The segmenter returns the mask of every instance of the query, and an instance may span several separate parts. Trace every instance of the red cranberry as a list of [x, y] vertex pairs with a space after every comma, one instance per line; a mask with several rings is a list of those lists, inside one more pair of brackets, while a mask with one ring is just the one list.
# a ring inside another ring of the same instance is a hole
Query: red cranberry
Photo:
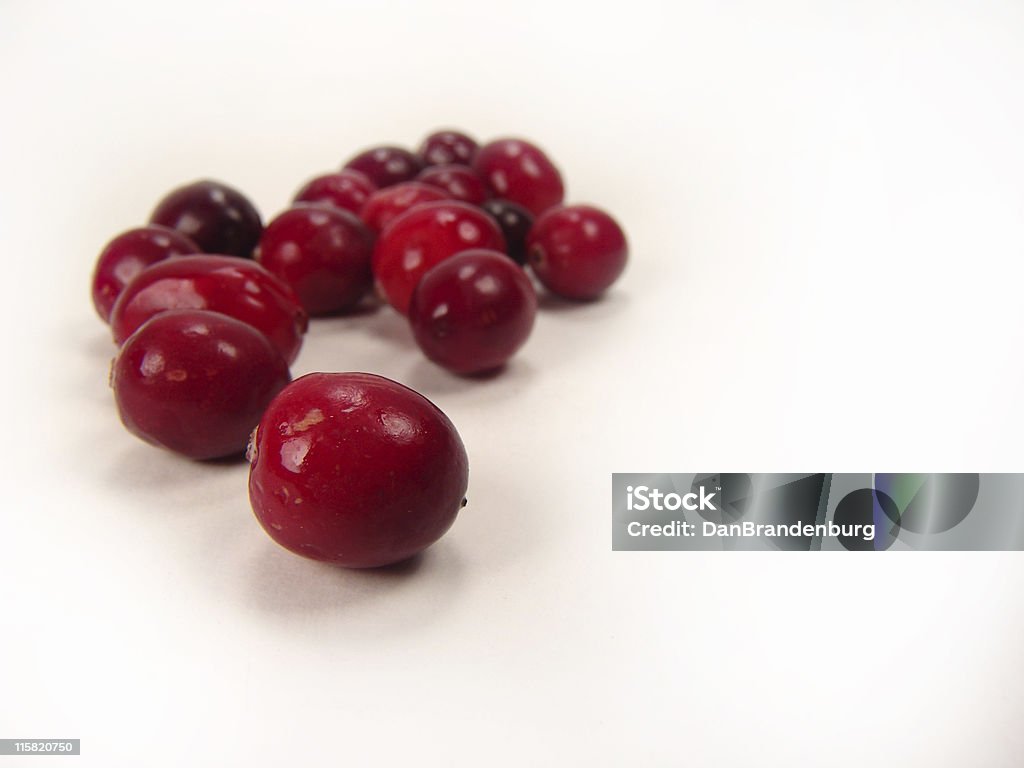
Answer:
[[102, 320], [109, 322], [114, 303], [126, 285], [145, 268], [170, 257], [199, 253], [199, 248], [192, 240], [172, 229], [156, 224], [124, 232], [110, 241], [99, 255], [92, 278], [92, 296], [94, 305]]
[[463, 374], [483, 373], [501, 367], [528, 339], [534, 323], [538, 301], [531, 281], [522, 269], [501, 252], [478, 249], [461, 252], [435, 266], [424, 275], [415, 290], [410, 307], [409, 318], [416, 341], [429, 359], [456, 373]]
[[344, 167], [363, 172], [379, 189], [413, 179], [424, 166], [419, 157], [405, 149], [393, 146], [380, 146], [363, 151], [345, 163]]
[[127, 429], [144, 440], [194, 459], [209, 459], [239, 454], [245, 449], [247, 438], [269, 402], [291, 380], [286, 362], [268, 340], [252, 326], [220, 313], [198, 310], [173, 310], [153, 317], [128, 339], [113, 363], [111, 382], [120, 416]]
[[452, 524], [464, 500], [468, 479], [468, 459], [458, 434], [449, 419], [425, 397], [391, 380], [367, 373], [313, 373], [295, 380], [270, 403], [250, 444], [249, 498], [258, 521], [277, 543], [305, 557], [354, 568], [378, 567], [408, 559], [440, 538]]
[[495, 218], [501, 229], [507, 245], [508, 255], [517, 263], [523, 266], [526, 262], [526, 241], [530, 230], [533, 224], [533, 217], [528, 210], [517, 204], [510, 201], [498, 198], [493, 198], [483, 203], [481, 207]]
[[240, 192], [220, 182], [205, 180], [192, 183], [174, 190], [161, 200], [150, 217], [150, 222], [170, 227], [191, 238], [204, 253], [211, 253], [250, 257], [259, 239], [262, 227], [259, 213], [249, 200]]
[[465, 203], [454, 201], [438, 201], [417, 206], [392, 221], [382, 232], [375, 247], [373, 258], [373, 271], [382, 294], [393, 307], [406, 315], [413, 290], [422, 275], [433, 266], [458, 252], [472, 248], [485, 248], [504, 251], [505, 244], [499, 228], [490, 216], [478, 208]]
[[599, 209], [584, 205], [557, 208], [549, 211], [536, 220], [528, 238], [528, 262], [539, 280], [551, 291], [566, 298], [587, 299], [595, 298], [611, 286], [624, 270], [628, 256], [628, 247], [623, 231], [612, 217]]
[[442, 130], [433, 133], [426, 137], [419, 150], [419, 155], [427, 166], [446, 165], [455, 163], [470, 164], [473, 160], [478, 148], [477, 142], [463, 133], [452, 130]]
[[447, 192], [450, 198], [478, 205], [484, 202], [490, 196], [486, 186], [478, 175], [469, 166], [454, 164], [449, 165], [434, 166], [424, 169], [416, 179], [420, 182], [437, 187]]
[[325, 203], [349, 211], [358, 215], [365, 202], [377, 188], [365, 174], [352, 169], [344, 169], [339, 172], [319, 176], [311, 180], [299, 190], [295, 197], [295, 202]]
[[423, 203], [447, 199], [451, 197], [444, 191], [434, 186], [414, 181], [400, 183], [375, 192], [367, 201], [361, 212], [362, 219], [376, 235], [392, 220], [413, 207]]
[[257, 254], [258, 262], [290, 285], [295, 291], [307, 311], [314, 316], [345, 311], [355, 306], [372, 287], [371, 261], [373, 242], [372, 235], [359, 218], [350, 212], [324, 205], [300, 204], [286, 210], [269, 223], [261, 239]]
[[115, 341], [120, 345], [145, 322], [155, 315], [172, 309], [203, 309], [228, 315], [252, 326], [264, 334], [290, 364], [297, 357], [307, 325], [307, 316], [293, 290], [255, 262], [237, 257], [214, 255], [193, 255], [166, 260], [144, 270], [125, 289], [112, 310], [111, 324]]
[[476, 171], [485, 181], [495, 197], [505, 198], [521, 205], [535, 215], [562, 202], [564, 195], [564, 187], [561, 175], [542, 150], [530, 143], [519, 139], [501, 139], [486, 144], [478, 150], [473, 166]]

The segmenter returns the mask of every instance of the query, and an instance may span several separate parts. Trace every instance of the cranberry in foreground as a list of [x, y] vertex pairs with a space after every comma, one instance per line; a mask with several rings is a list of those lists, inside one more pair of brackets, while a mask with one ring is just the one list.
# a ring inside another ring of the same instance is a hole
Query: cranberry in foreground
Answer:
[[495, 196], [517, 203], [536, 215], [562, 202], [564, 195], [564, 185], [559, 171], [540, 148], [524, 140], [511, 138], [493, 141], [481, 147], [478, 151], [472, 167], [483, 179]]
[[377, 567], [402, 561], [420, 552], [441, 537], [451, 525], [464, 502], [468, 479], [468, 461], [462, 441], [449, 419], [425, 397], [384, 377], [363, 373], [312, 373], [290, 383], [269, 405], [250, 443], [249, 498], [258, 521], [278, 544], [305, 557], [353, 568]]
[[491, 216], [475, 206], [456, 201], [438, 201], [417, 206], [392, 221], [383, 231], [377, 241], [373, 256], [373, 271], [379, 287], [385, 299], [400, 312], [407, 314], [412, 293], [420, 279], [427, 270], [458, 252], [474, 248], [482, 248], [505, 251], [505, 244], [501, 231]]
[[346, 162], [344, 168], [354, 169], [366, 175], [379, 189], [413, 179], [419, 173], [423, 166], [421, 159], [410, 151], [399, 147], [386, 145], [365, 150]]
[[446, 165], [456, 163], [469, 165], [473, 160], [478, 148], [477, 142], [465, 134], [455, 130], [442, 130], [433, 133], [426, 137], [419, 150], [419, 155], [426, 166]]
[[434, 186], [414, 181], [397, 184], [375, 192], [367, 201], [360, 214], [364, 222], [375, 234], [379, 234], [388, 223], [409, 209], [422, 203], [447, 199], [451, 197], [444, 191]]
[[261, 239], [257, 254], [258, 262], [293, 288], [306, 310], [313, 316], [346, 311], [355, 306], [372, 287], [371, 261], [373, 242], [372, 234], [358, 217], [347, 211], [323, 205], [299, 204], [283, 212], [269, 223]]
[[503, 366], [526, 341], [533, 327], [537, 308], [537, 298], [531, 281], [522, 269], [501, 252], [478, 249], [459, 253], [435, 266], [424, 275], [415, 290], [410, 307], [409, 318], [416, 341], [429, 359], [457, 374], [474, 374], [488, 372]]
[[448, 197], [477, 205], [482, 204], [490, 195], [484, 182], [469, 166], [456, 164], [428, 167], [418, 175], [417, 181], [436, 187], [445, 191]]
[[508, 254], [517, 264], [526, 265], [526, 241], [533, 224], [533, 217], [528, 210], [517, 204], [510, 201], [498, 198], [493, 198], [483, 203], [481, 207], [495, 218], [501, 229], [506, 242]]
[[351, 169], [344, 169], [339, 172], [319, 176], [309, 181], [296, 194], [294, 202], [324, 203], [347, 210], [358, 215], [366, 201], [376, 190], [376, 186], [364, 173]]
[[262, 227], [260, 215], [251, 202], [238, 190], [217, 181], [201, 180], [176, 189], [160, 200], [150, 218], [150, 222], [175, 229], [193, 240], [203, 253], [225, 254], [249, 258], [259, 239]]
[[554, 293], [567, 298], [582, 300], [596, 298], [615, 282], [624, 270], [628, 257], [627, 241], [621, 227], [609, 214], [592, 206], [576, 205], [553, 209], [537, 219], [528, 238], [528, 263], [542, 284]]
[[270, 401], [291, 380], [286, 362], [268, 340], [252, 326], [221, 314], [200, 310], [174, 310], [153, 317], [126, 341], [114, 362], [110, 379], [119, 413], [126, 428], [145, 441], [197, 460], [218, 458], [240, 454], [245, 448], [248, 436]]
[[199, 253], [199, 247], [189, 238], [172, 229], [157, 224], [130, 230], [117, 236], [106, 245], [98, 257], [92, 280], [92, 299], [97, 312], [104, 321], [109, 322], [114, 304], [126, 285], [145, 268], [170, 257]]
[[249, 324], [266, 336], [289, 364], [297, 357], [308, 322], [307, 315], [293, 291], [279, 279], [251, 260], [231, 256], [211, 255], [193, 255], [166, 260], [144, 270], [125, 289], [115, 305], [111, 317], [111, 326], [115, 342], [121, 345], [144, 323], [155, 315], [174, 309], [201, 309], [222, 313]]

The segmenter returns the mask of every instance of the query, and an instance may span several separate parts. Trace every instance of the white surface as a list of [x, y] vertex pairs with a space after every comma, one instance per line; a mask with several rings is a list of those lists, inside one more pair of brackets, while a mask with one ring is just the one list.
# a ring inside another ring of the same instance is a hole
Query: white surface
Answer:
[[[0, 559], [0, 738], [81, 737], [84, 754], [68, 765], [666, 765], [1013, 766], [1024, 760], [1023, 556], [1017, 553], [854, 556], [610, 552], [611, 471], [1022, 471], [1024, 188], [1024, 7], [1019, 3], [625, 3], [352, 3], [66, 3], [7, 0], [0, 7], [0, 235], [5, 339], [2, 555]], [[635, 254], [626, 278], [601, 304], [543, 312], [529, 347], [501, 379], [480, 383], [452, 379], [421, 359], [394, 314], [317, 322], [294, 370], [372, 370], [418, 387], [451, 415], [471, 451], [471, 504], [447, 537], [406, 573], [345, 573], [279, 551], [250, 517], [243, 466], [196, 466], [143, 445], [120, 428], [105, 381], [112, 348], [87, 299], [92, 259], [108, 237], [142, 221], [165, 190], [198, 176], [221, 178], [246, 190], [269, 217], [304, 180], [379, 140], [411, 144], [443, 124], [486, 137], [514, 133], [540, 141], [565, 171], [572, 199], [607, 206], [626, 226]]]

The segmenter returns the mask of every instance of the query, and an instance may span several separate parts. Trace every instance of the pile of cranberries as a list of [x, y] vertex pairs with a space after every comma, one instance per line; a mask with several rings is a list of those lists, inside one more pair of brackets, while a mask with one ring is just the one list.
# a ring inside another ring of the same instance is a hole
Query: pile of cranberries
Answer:
[[481, 145], [461, 132], [446, 130], [428, 135], [417, 152], [384, 145], [356, 154], [338, 171], [313, 178], [296, 193], [293, 204], [264, 226], [258, 211], [242, 193], [217, 181], [199, 181], [173, 190], [156, 205], [148, 225], [117, 235], [100, 253], [92, 279], [92, 301], [120, 348], [111, 368], [111, 382], [122, 423], [142, 440], [199, 460], [247, 454], [250, 464], [249, 495], [257, 519], [275, 541], [298, 554], [350, 567], [375, 567], [407, 559], [443, 536], [464, 503], [469, 474], [465, 449], [451, 421], [425, 397], [395, 382], [369, 373], [313, 373], [291, 382], [289, 366], [298, 356], [309, 317], [349, 312], [376, 295], [408, 319], [412, 336], [429, 359], [457, 374], [470, 376], [497, 371], [524, 345], [532, 330], [538, 305], [534, 283], [567, 300], [597, 299], [622, 273], [628, 256], [625, 235], [612, 216], [590, 205], [563, 205], [564, 185], [559, 171], [540, 148], [522, 139], [500, 139]]

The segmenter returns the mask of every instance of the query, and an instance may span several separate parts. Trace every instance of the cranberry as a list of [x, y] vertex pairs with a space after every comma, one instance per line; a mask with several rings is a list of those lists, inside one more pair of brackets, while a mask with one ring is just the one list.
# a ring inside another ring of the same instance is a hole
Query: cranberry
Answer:
[[508, 255], [517, 263], [523, 266], [526, 262], [526, 240], [533, 223], [533, 217], [530, 212], [521, 206], [510, 201], [498, 198], [493, 198], [483, 203], [481, 207], [495, 218], [501, 229], [507, 245]]
[[623, 231], [613, 218], [599, 209], [584, 205], [558, 207], [537, 218], [528, 238], [528, 262], [539, 280], [552, 292], [570, 299], [589, 299], [597, 297], [613, 283], [624, 270], [628, 256], [628, 247]]
[[140, 327], [125, 343], [114, 362], [110, 381], [123, 425], [143, 440], [195, 459], [209, 459], [239, 454], [245, 449], [247, 438], [271, 399], [291, 380], [286, 362], [265, 337], [252, 326], [222, 314], [200, 310], [173, 310], [157, 315]]
[[503, 253], [480, 249], [458, 253], [429, 270], [420, 281], [413, 295], [409, 313], [410, 323], [417, 342], [428, 358], [455, 373], [464, 374], [484, 373], [501, 367], [527, 341], [535, 321], [537, 297], [527, 274]]
[[564, 187], [561, 175], [542, 150], [530, 143], [519, 139], [500, 139], [484, 145], [478, 151], [473, 166], [477, 173], [484, 179], [494, 196], [504, 198], [521, 205], [535, 215], [562, 202], [564, 195]]
[[152, 213], [149, 222], [170, 227], [191, 238], [204, 253], [211, 253], [250, 257], [260, 235], [262, 226], [259, 213], [248, 199], [240, 192], [220, 182], [203, 180], [176, 189], [163, 198]]
[[201, 309], [222, 313], [249, 324], [264, 334], [290, 364], [297, 356], [307, 324], [307, 316], [294, 293], [287, 285], [256, 263], [238, 257], [214, 255], [193, 255], [166, 260], [144, 270], [126, 287], [112, 310], [111, 324], [115, 341], [120, 345], [145, 322], [155, 315], [172, 309]]
[[415, 178], [424, 165], [419, 157], [405, 149], [393, 146], [380, 146], [363, 151], [345, 163], [344, 167], [362, 172], [380, 189]]
[[417, 180], [423, 183], [437, 187], [446, 191], [449, 197], [476, 205], [483, 203], [490, 196], [486, 186], [478, 175], [467, 165], [452, 164], [425, 168], [418, 176]]
[[362, 219], [376, 235], [393, 219], [415, 206], [422, 203], [448, 199], [449, 195], [444, 191], [431, 185], [414, 181], [400, 183], [375, 192], [369, 199], [361, 212]]
[[452, 130], [442, 130], [433, 133], [426, 137], [419, 150], [419, 155], [427, 166], [440, 165], [446, 165], [455, 163], [470, 164], [475, 156], [478, 148], [477, 142], [463, 133]]
[[200, 249], [192, 240], [172, 229], [157, 225], [152, 225], [129, 230], [117, 236], [106, 245], [98, 257], [92, 280], [92, 299], [97, 312], [104, 321], [109, 322], [114, 303], [124, 288], [133, 278], [147, 267], [170, 257], [198, 253]]
[[277, 543], [300, 555], [352, 568], [377, 567], [405, 560], [429, 546], [447, 531], [463, 504], [468, 480], [468, 459], [458, 434], [449, 419], [425, 397], [391, 380], [367, 373], [313, 373], [295, 380], [270, 403], [250, 443], [249, 498], [258, 521]]
[[365, 174], [352, 169], [344, 169], [339, 172], [319, 176], [311, 180], [299, 190], [295, 197], [295, 202], [325, 203], [349, 211], [358, 215], [365, 202], [377, 188]]
[[458, 252], [472, 248], [486, 248], [504, 251], [505, 244], [499, 228], [490, 216], [478, 208], [465, 203], [454, 201], [438, 201], [417, 206], [392, 221], [379, 236], [373, 255], [373, 271], [382, 294], [393, 307], [406, 315], [413, 290], [422, 275], [433, 266]]
[[292, 287], [309, 313], [319, 315], [344, 311], [354, 307], [372, 287], [371, 259], [373, 242], [372, 235], [359, 218], [350, 212], [323, 205], [299, 204], [283, 212], [268, 224], [259, 245], [257, 261]]

